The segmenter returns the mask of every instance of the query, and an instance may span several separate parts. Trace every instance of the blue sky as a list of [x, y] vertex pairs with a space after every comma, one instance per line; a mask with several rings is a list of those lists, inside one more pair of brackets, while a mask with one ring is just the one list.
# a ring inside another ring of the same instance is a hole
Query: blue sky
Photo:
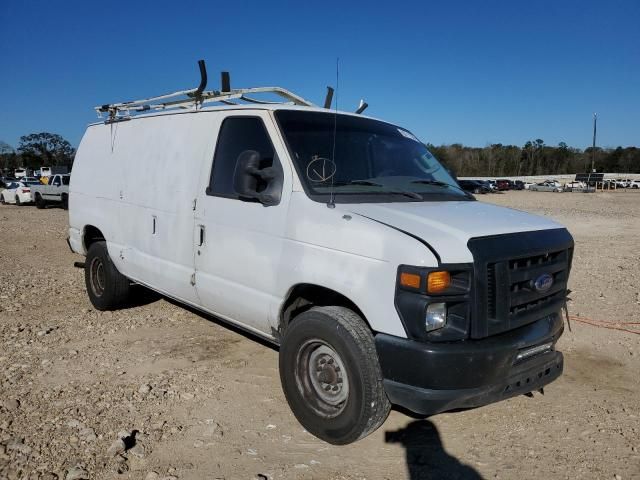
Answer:
[[583, 149], [591, 143], [592, 112], [599, 112], [598, 144], [603, 146], [640, 145], [640, 1], [577, 1], [359, 2], [257, 2], [73, 1], [0, 0], [0, 139], [16, 147], [20, 135], [41, 131], [57, 132], [77, 146], [87, 123], [94, 121], [93, 105], [159, 94], [197, 84], [197, 59], [206, 59], [210, 78], [209, 88], [218, 88], [220, 70], [230, 70], [233, 87], [281, 85], [321, 104], [326, 86], [335, 84], [335, 58], [340, 57], [339, 108], [353, 111], [362, 96], [371, 105], [366, 113], [407, 127], [424, 141], [437, 144], [458, 142], [476, 146], [498, 143], [523, 145], [528, 139], [541, 138], [553, 146], [561, 141]]

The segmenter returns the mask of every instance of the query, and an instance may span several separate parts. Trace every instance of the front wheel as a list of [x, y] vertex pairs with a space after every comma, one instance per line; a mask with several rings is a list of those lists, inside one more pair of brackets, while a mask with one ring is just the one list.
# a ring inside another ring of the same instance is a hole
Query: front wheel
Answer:
[[130, 288], [130, 281], [118, 271], [110, 258], [105, 241], [98, 241], [90, 245], [85, 262], [85, 282], [88, 295], [93, 306], [98, 310], [104, 311], [117, 309], [126, 305], [129, 298]]
[[64, 194], [63, 194], [61, 198], [62, 203], [62, 207], [64, 210], [68, 210], [68, 195]]
[[363, 320], [354, 312], [344, 307], [330, 306], [313, 308], [297, 316], [285, 331], [279, 354], [279, 367], [281, 380], [286, 399], [295, 416], [305, 429], [322, 440], [335, 445], [351, 443], [375, 431], [387, 419], [391, 406], [383, 387], [381, 371], [372, 333]]
[[46, 207], [46, 203], [40, 194], [36, 196], [36, 201], [35, 201], [37, 209], [43, 209]]

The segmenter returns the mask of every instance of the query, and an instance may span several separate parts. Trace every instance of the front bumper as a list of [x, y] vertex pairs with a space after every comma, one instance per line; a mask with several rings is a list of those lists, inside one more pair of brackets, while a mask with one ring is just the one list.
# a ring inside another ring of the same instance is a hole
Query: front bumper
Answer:
[[[559, 312], [530, 324], [508, 332], [483, 339], [444, 343], [427, 343], [381, 334], [376, 335], [375, 341], [384, 380], [385, 390], [391, 402], [419, 414], [429, 415], [449, 410], [481, 406], [539, 389], [559, 377], [563, 369], [563, 354], [554, 350], [555, 344], [563, 331], [562, 317]], [[534, 346], [552, 343], [552, 349], [517, 362], [517, 354]]]

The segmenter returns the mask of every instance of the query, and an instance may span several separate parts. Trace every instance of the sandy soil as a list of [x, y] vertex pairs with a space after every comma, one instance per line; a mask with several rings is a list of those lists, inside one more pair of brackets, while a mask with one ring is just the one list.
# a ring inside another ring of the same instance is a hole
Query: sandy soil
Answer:
[[[94, 312], [85, 293], [83, 273], [72, 264], [83, 259], [70, 253], [65, 243], [67, 216], [61, 209], [0, 206], [0, 479], [217, 479], [280, 479], [525, 478], [640, 478], [640, 335], [574, 321], [559, 343], [565, 354], [565, 375], [532, 398], [519, 397], [490, 406], [418, 420], [394, 410], [384, 425], [368, 438], [346, 447], [333, 447], [306, 433], [292, 416], [279, 385], [276, 350], [211, 318], [150, 295], [141, 295], [140, 306], [112, 313]], [[570, 310], [573, 315], [616, 327], [622, 322], [640, 321], [640, 191], [591, 194], [513, 192], [484, 196], [479, 199], [548, 216], [568, 226], [576, 241]]]

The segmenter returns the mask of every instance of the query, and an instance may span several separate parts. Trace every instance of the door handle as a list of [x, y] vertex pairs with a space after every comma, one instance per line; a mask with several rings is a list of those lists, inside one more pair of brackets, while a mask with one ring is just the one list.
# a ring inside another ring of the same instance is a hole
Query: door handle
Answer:
[[205, 226], [203, 225], [199, 225], [199, 235], [198, 246], [203, 246], [203, 245], [205, 241]]

